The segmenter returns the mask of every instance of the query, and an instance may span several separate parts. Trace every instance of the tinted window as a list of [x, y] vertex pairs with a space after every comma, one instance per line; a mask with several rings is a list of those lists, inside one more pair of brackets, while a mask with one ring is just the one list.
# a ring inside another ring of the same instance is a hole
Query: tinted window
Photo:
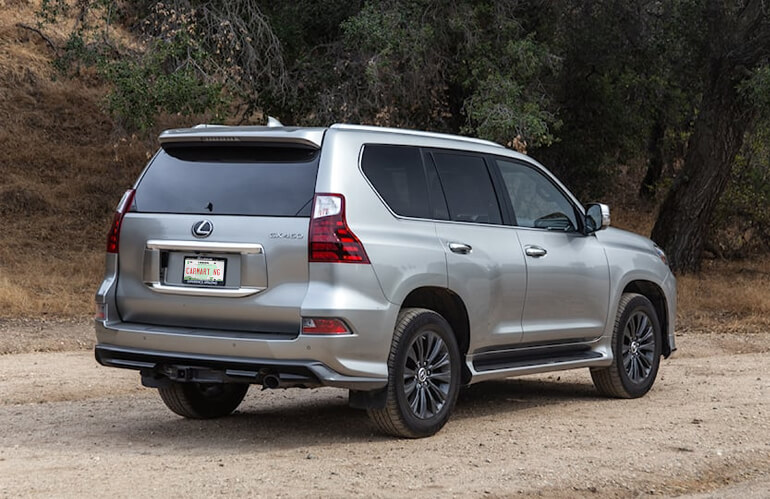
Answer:
[[423, 218], [429, 218], [430, 214], [427, 185], [419, 148], [414, 147], [382, 145], [365, 145], [362, 160], [362, 168], [363, 172], [386, 203], [396, 213], [403, 216]]
[[457, 221], [496, 224], [501, 224], [501, 215], [499, 206], [487, 168], [483, 158], [471, 155], [448, 153], [432, 153], [447, 202], [450, 219]]
[[299, 148], [248, 145], [182, 144], [165, 146], [155, 158], [138, 185], [135, 200], [135, 210], [141, 212], [273, 216], [309, 216], [314, 193], [319, 151]]
[[498, 159], [497, 163], [501, 173], [514, 210], [516, 225], [524, 227], [564, 230], [576, 230], [577, 224], [574, 208], [566, 196], [544, 175], [535, 169], [520, 163]]

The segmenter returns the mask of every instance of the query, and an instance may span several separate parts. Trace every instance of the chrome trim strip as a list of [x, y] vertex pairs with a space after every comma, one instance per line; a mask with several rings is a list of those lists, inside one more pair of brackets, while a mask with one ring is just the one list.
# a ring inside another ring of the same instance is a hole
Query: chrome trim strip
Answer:
[[217, 252], [249, 254], [260, 254], [264, 253], [264, 249], [261, 244], [251, 243], [233, 243], [206, 241], [187, 241], [165, 240], [148, 240], [146, 244], [148, 249], [188, 251], [196, 251]]
[[222, 297], [236, 298], [250, 296], [262, 291], [267, 288], [260, 287], [222, 288], [206, 287], [176, 286], [166, 285], [156, 282], [147, 284], [151, 290], [163, 294], [170, 294], [192, 296], [199, 296]]

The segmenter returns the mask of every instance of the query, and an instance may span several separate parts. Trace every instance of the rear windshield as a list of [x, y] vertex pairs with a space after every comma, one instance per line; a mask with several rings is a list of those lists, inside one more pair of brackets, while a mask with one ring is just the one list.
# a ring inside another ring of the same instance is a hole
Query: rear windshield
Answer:
[[140, 212], [165, 213], [309, 217], [318, 167], [319, 150], [275, 145], [233, 144], [167, 144], [157, 155], [141, 179], [136, 192], [134, 210]]

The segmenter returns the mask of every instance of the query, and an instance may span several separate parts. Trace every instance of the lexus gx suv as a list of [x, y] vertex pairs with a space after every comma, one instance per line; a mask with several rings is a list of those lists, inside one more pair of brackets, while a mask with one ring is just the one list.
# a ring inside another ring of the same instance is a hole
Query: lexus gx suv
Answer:
[[642, 397], [653, 385], [661, 359], [674, 352], [675, 281], [662, 250], [646, 238], [610, 227], [609, 207], [599, 204], [582, 205], [552, 174], [531, 158], [485, 140], [407, 130], [337, 124], [326, 128], [200, 126], [163, 132], [159, 139], [162, 146], [118, 205], [108, 237], [105, 277], [96, 294], [96, 359], [101, 365], [138, 370], [144, 386], [156, 388], [170, 410], [189, 419], [227, 416], [241, 403], [250, 385], [274, 388], [329, 386], [349, 390], [350, 406], [366, 410], [379, 430], [399, 437], [424, 437], [438, 432], [449, 419], [461, 386], [492, 379], [577, 368], [589, 368], [597, 391], [610, 397]]

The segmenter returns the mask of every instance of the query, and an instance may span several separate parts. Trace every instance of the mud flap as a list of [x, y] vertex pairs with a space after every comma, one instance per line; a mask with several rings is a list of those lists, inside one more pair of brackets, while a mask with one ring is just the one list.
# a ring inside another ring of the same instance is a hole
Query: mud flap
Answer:
[[369, 391], [349, 390], [349, 406], [354, 409], [382, 409], [386, 407], [387, 387], [381, 389]]

